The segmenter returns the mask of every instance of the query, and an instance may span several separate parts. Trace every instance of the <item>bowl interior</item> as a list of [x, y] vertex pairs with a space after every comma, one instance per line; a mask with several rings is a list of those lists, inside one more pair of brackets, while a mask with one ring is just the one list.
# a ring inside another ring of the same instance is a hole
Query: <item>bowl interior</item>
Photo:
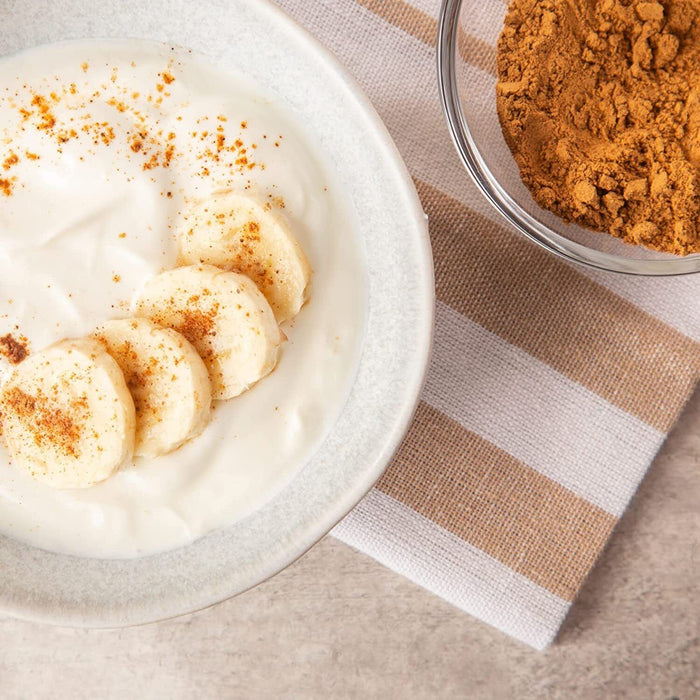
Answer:
[[432, 264], [426, 222], [415, 189], [394, 145], [370, 103], [329, 53], [267, 0], [202, 0], [196, 3], [155, 0], [145, 4], [133, 0], [96, 7], [91, 0], [37, 1], [11, 0], [3, 4], [3, 23], [0, 29], [0, 56], [40, 44], [75, 38], [140, 38], [188, 46], [225, 70], [242, 75], [285, 112], [315, 144], [346, 194], [366, 261], [367, 287], [367, 318], [361, 356], [351, 391], [338, 419], [315, 454], [271, 501], [248, 517], [179, 549], [135, 559], [89, 559], [47, 552], [0, 535], [0, 612], [52, 623], [108, 627], [144, 623], [200, 609], [242, 591], [276, 573], [316, 542], [361, 499], [383, 472], [410, 423], [424, 378], [431, 342], [434, 295]]
[[643, 274], [677, 274], [700, 271], [700, 254], [683, 258], [624, 243], [615, 237], [566, 223], [552, 213], [538, 206], [521, 180], [518, 167], [502, 134], [496, 108], [496, 44], [501, 31], [508, 4], [502, 0], [494, 0], [486, 4], [471, 0], [446, 0], [443, 5], [442, 30], [443, 51], [439, 52], [444, 96], [448, 103], [454, 98], [454, 111], [450, 122], [457, 145], [469, 150], [467, 166], [473, 176], [492, 201], [516, 227], [553, 251], [575, 260], [610, 270]]

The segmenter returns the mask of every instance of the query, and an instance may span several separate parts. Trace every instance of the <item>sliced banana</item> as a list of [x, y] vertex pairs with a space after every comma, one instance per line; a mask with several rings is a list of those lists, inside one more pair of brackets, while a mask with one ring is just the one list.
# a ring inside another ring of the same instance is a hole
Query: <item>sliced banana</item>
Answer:
[[133, 305], [135, 315], [148, 318], [159, 325], [172, 328], [186, 337], [197, 350], [207, 366], [212, 387], [212, 398], [225, 399], [237, 396], [272, 371], [277, 363], [282, 336], [271, 308], [265, 298], [249, 278], [241, 274], [225, 271], [210, 265], [193, 265], [164, 272], [148, 281]]
[[291, 232], [287, 223], [255, 199], [238, 193], [227, 192], [216, 195], [194, 207], [186, 216], [179, 234], [180, 258], [184, 264], [206, 263], [247, 275], [253, 280], [269, 302], [279, 323], [294, 318], [306, 300], [306, 292], [311, 276], [311, 268], [300, 245]]
[[135, 413], [134, 404], [121, 371], [117, 364], [100, 343], [91, 339], [63, 341], [29, 357], [15, 368], [0, 392], [0, 411], [4, 438], [11, 457], [28, 469], [34, 478], [56, 488], [84, 488], [108, 478], [132, 456], [135, 436]]
[[195, 349], [180, 333], [168, 328], [162, 328], [144, 318], [108, 321], [95, 330], [94, 337], [103, 343], [122, 371], [134, 401], [136, 412], [135, 454], [139, 456], [154, 457], [171, 451], [202, 432], [210, 419], [211, 389], [207, 368]]

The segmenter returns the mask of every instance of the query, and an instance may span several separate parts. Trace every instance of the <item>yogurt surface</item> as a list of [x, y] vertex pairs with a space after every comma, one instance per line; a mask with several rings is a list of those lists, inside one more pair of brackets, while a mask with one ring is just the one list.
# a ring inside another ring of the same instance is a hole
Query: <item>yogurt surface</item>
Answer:
[[[210, 531], [244, 517], [275, 495], [314, 452], [335, 421], [348, 394], [359, 358], [364, 322], [366, 287], [362, 249], [353, 232], [353, 215], [322, 156], [282, 109], [245, 82], [218, 69], [184, 49], [149, 42], [88, 40], [40, 47], [0, 60], [0, 335], [26, 336], [31, 353], [63, 338], [84, 336], [105, 319], [127, 317], [131, 299], [147, 278], [177, 264], [177, 228], [189, 206], [222, 189], [251, 192], [288, 219], [314, 270], [308, 304], [283, 329], [288, 338], [276, 371], [235, 400], [215, 404], [212, 421], [203, 434], [173, 453], [150, 460], [137, 460], [106, 481], [86, 490], [54, 490], [36, 482], [0, 448], [0, 533], [42, 548], [84, 556], [134, 557], [183, 545]], [[0, 381], [12, 366], [0, 357]]]

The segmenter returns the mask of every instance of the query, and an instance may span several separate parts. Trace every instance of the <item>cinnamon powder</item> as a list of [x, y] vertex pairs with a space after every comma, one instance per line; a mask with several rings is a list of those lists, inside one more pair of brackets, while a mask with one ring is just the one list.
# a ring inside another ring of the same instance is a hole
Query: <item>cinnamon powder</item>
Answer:
[[568, 221], [611, 234], [631, 243], [681, 255], [700, 252], [700, 0], [512, 0], [498, 44], [497, 107], [504, 135], [520, 169], [522, 178], [537, 203]]
[[4, 356], [11, 364], [18, 364], [24, 360], [28, 354], [28, 341], [26, 337], [22, 336], [18, 339], [11, 334], [6, 334], [0, 338], [0, 356]]
[[74, 420], [74, 416], [47, 397], [40, 394], [33, 396], [26, 393], [17, 387], [12, 387], [4, 392], [0, 400], [0, 416], [6, 413], [11, 413], [28, 429], [37, 445], [50, 444], [62, 453], [77, 458], [79, 457], [79, 443], [81, 435], [80, 425]]

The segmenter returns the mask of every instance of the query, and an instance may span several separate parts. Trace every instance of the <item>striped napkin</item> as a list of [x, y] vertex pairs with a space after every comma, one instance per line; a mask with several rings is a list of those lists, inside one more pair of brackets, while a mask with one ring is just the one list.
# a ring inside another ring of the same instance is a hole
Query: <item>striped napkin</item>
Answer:
[[[524, 239], [500, 219], [468, 179], [454, 151], [440, 109], [435, 69], [438, 0], [278, 0], [278, 4], [334, 51], [367, 92], [388, 127], [413, 176], [429, 221], [436, 268], [437, 302], [435, 348], [427, 382], [412, 428], [386, 474], [358, 507], [333, 531], [334, 535], [484, 621], [541, 650], [553, 640], [571, 604], [700, 376], [700, 278], [650, 279], [624, 277], [571, 266]], [[474, 71], [491, 70], [495, 39], [475, 16], [470, 41], [480, 47]]]

